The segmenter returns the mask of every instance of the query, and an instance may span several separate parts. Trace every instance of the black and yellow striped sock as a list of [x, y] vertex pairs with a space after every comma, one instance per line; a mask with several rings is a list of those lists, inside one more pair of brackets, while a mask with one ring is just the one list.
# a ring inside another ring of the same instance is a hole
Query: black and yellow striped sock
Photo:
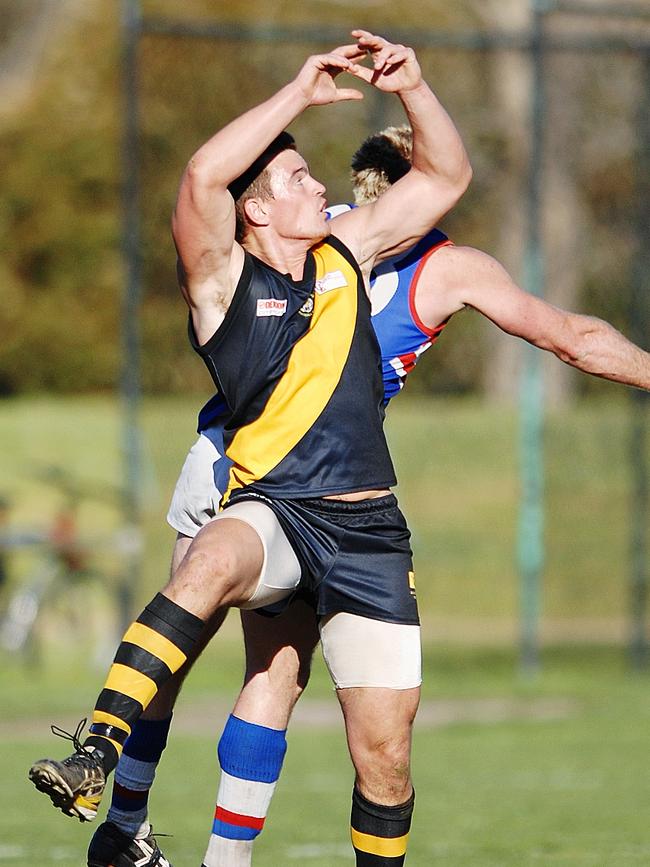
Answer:
[[369, 802], [355, 787], [352, 800], [351, 827], [351, 837], [355, 852], [357, 867], [400, 867], [404, 864], [415, 797], [414, 791], [409, 800], [403, 804], [395, 806], [385, 806]]
[[97, 701], [93, 715], [89, 735], [83, 745], [98, 748], [104, 756], [103, 763], [107, 774], [115, 767], [132, 726], [166, 680], [182, 666], [198, 639], [204, 627], [203, 620], [158, 593], [126, 632], [118, 649], [104, 687]]

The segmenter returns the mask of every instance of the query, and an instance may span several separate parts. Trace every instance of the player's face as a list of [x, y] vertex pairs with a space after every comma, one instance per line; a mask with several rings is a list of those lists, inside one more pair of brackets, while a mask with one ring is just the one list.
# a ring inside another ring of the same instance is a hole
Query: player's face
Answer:
[[314, 242], [329, 235], [329, 224], [325, 212], [327, 203], [325, 197], [326, 187], [311, 176], [307, 163], [302, 156], [293, 150], [285, 150], [276, 156], [269, 166], [271, 173], [271, 188], [273, 192], [273, 199], [269, 202], [271, 223], [278, 234], [284, 238], [306, 240]]

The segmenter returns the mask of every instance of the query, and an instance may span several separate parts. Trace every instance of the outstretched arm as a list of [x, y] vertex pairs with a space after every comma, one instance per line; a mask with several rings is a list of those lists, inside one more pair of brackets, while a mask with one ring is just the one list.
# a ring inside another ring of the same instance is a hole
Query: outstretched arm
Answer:
[[350, 247], [367, 271], [375, 262], [411, 245], [433, 227], [444, 214], [451, 209], [465, 191], [471, 178], [471, 167], [460, 136], [448, 114], [424, 80], [414, 52], [411, 48], [392, 44], [381, 37], [359, 30], [353, 32], [359, 47], [371, 54], [372, 68], [357, 65], [350, 72], [380, 90], [397, 94], [403, 105], [413, 133], [412, 169], [374, 202], [337, 217], [332, 221], [332, 231]]
[[469, 247], [443, 247], [427, 261], [416, 291], [416, 309], [424, 324], [438, 324], [454, 312], [465, 306], [473, 307], [503, 330], [555, 355], [564, 362], [586, 373], [650, 391], [650, 354], [631, 342], [612, 326], [599, 318], [565, 311], [521, 289], [499, 262], [487, 254]]
[[224, 316], [243, 266], [243, 251], [235, 241], [235, 218], [234, 201], [227, 186], [245, 171], [287, 125], [310, 106], [362, 98], [361, 92], [353, 89], [336, 88], [335, 76], [354, 66], [348, 55], [359, 58], [359, 51], [355, 45], [334, 53], [312, 56], [305, 63], [296, 78], [269, 99], [241, 115], [215, 134], [191, 158], [182, 177], [172, 222], [173, 235], [179, 258], [179, 277], [182, 290], [190, 306], [198, 338], [202, 343], [215, 331]]

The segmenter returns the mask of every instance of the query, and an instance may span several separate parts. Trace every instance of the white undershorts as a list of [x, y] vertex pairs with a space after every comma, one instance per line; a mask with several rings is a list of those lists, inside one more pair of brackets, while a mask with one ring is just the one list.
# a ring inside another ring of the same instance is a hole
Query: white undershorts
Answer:
[[301, 574], [301, 566], [273, 511], [261, 501], [244, 501], [228, 507], [213, 518], [212, 522], [224, 519], [237, 519], [246, 523], [257, 533], [263, 546], [264, 558], [257, 587], [248, 601], [237, 606], [244, 609], [256, 609], [279, 601], [290, 595], [299, 585]]
[[322, 619], [319, 627], [323, 655], [335, 688], [368, 687], [379, 687], [402, 690], [418, 687], [422, 683], [420, 625], [398, 624], [376, 620], [345, 612], [339, 612]]

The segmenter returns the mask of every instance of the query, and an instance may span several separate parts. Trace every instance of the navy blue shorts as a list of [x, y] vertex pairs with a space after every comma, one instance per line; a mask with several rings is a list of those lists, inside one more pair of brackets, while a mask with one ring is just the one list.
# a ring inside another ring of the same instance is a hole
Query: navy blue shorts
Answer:
[[311, 602], [320, 617], [339, 612], [346, 612], [373, 619], [394, 623], [419, 625], [419, 618], [414, 584], [410, 533], [393, 494], [373, 499], [354, 502], [325, 499], [284, 500], [271, 498], [244, 490], [233, 495], [231, 503], [252, 500], [261, 501], [275, 513], [299, 561], [301, 568], [301, 581], [296, 593], [271, 606], [255, 610], [260, 613], [271, 615], [280, 613], [297, 594]]

